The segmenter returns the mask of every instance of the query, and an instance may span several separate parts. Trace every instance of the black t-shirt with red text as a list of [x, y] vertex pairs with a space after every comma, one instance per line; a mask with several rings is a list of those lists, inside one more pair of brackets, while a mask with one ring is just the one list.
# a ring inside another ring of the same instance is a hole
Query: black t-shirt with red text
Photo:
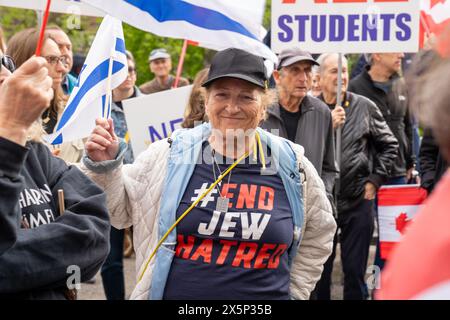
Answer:
[[[289, 281], [288, 251], [293, 241], [293, 229], [292, 212], [280, 175], [261, 175], [261, 162], [254, 163], [248, 158], [232, 170], [229, 184], [227, 175], [222, 181], [221, 185], [212, 190], [177, 226], [177, 242], [176, 251], [164, 292], [164, 299], [256, 299], [289, 299]], [[204, 161], [196, 166], [176, 213], [177, 218], [215, 181], [211, 161], [206, 161], [206, 156]], [[216, 202], [219, 195], [218, 189], [229, 198], [229, 208], [227, 212], [216, 211]], [[217, 178], [219, 174], [218, 166], [223, 173], [233, 161], [222, 159], [216, 153], [217, 164], [215, 168]]]

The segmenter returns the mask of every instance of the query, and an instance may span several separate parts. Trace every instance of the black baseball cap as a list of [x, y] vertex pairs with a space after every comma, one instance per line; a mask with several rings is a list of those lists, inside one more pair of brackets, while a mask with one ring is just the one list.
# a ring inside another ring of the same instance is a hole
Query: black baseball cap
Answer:
[[201, 84], [206, 87], [216, 80], [226, 77], [241, 79], [249, 82], [262, 88], [266, 88], [266, 83], [267, 79], [266, 74], [266, 69], [263, 58], [252, 54], [243, 50], [235, 48], [230, 48], [216, 53], [212, 60], [207, 80]]
[[312, 56], [309, 52], [301, 50], [300, 48], [295, 47], [291, 47], [280, 52], [278, 56], [279, 61], [277, 66], [277, 70], [279, 70], [283, 67], [286, 67], [300, 61], [307, 61], [311, 62], [311, 64], [315, 65], [319, 65], [319, 64]]

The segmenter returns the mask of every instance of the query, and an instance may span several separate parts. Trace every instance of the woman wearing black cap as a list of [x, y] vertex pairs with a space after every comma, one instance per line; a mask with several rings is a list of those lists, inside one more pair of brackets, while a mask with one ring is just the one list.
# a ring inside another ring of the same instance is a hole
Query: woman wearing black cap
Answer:
[[194, 128], [175, 131], [170, 138], [153, 143], [132, 165], [120, 165], [125, 146], [114, 134], [112, 121], [99, 119], [95, 128], [86, 145], [87, 156], [83, 159], [86, 171], [107, 192], [112, 224], [119, 229], [134, 225], [138, 282], [131, 299], [307, 299], [321, 273], [323, 264], [331, 252], [335, 224], [322, 182], [310, 162], [305, 158], [301, 147], [257, 128], [265, 113], [265, 108], [271, 101], [266, 85], [268, 76], [263, 59], [238, 49], [228, 49], [217, 53], [212, 62], [208, 78], [203, 84], [206, 89], [205, 109], [209, 122]]

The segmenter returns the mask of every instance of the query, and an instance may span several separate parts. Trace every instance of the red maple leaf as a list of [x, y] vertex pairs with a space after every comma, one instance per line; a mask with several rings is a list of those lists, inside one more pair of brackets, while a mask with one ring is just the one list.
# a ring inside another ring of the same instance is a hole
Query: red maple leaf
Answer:
[[396, 230], [400, 232], [403, 235], [406, 230], [405, 229], [410, 222], [411, 220], [410, 218], [408, 221], [407, 217], [408, 217], [406, 213], [402, 212], [399, 216], [397, 216], [395, 220], [396, 226]]
[[443, 3], [444, 4], [446, 0], [430, 0], [430, 9], [434, 8], [433, 7], [439, 3]]

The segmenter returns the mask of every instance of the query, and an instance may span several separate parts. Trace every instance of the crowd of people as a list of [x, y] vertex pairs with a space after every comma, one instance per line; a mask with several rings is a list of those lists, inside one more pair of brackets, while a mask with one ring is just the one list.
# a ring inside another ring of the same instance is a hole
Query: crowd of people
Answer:
[[[100, 270], [105, 296], [111, 300], [125, 300], [123, 257], [135, 248], [137, 280], [130, 299], [237, 299], [244, 300], [331, 299], [332, 271], [338, 243], [343, 271], [344, 300], [364, 300], [370, 298], [411, 298], [400, 289], [404, 261], [394, 255], [387, 265], [386, 278], [380, 291], [371, 293], [365, 280], [368, 263], [384, 269], [378, 240], [374, 262], [368, 259], [377, 220], [377, 190], [384, 185], [420, 184], [431, 196], [425, 207], [427, 214], [442, 215], [448, 200], [450, 147], [448, 90], [418, 85], [418, 78], [433, 82], [439, 79], [438, 67], [450, 74], [448, 59], [431, 50], [416, 55], [410, 74], [416, 81], [409, 81], [402, 67], [403, 53], [375, 53], [364, 55], [360, 69], [350, 77], [347, 57], [334, 53], [325, 53], [315, 58], [305, 48], [291, 47], [280, 52], [272, 74], [263, 58], [239, 49], [231, 48], [217, 52], [208, 66], [196, 75], [188, 106], [180, 106], [184, 111], [182, 129], [174, 131], [170, 137], [153, 143], [140, 156], [133, 153], [122, 101], [189, 84], [189, 80], [172, 76], [172, 58], [165, 48], [156, 48], [149, 53], [148, 65], [155, 78], [138, 87], [135, 61], [132, 53], [127, 51], [128, 77], [112, 93], [111, 119], [97, 119], [95, 128], [89, 137], [55, 146], [46, 145], [42, 135], [53, 132], [77, 80], [72, 72], [74, 61], [72, 43], [66, 33], [56, 25], [46, 29], [40, 58], [34, 56], [40, 32], [34, 28], [19, 31], [5, 43], [0, 32], [0, 182], [2, 191], [0, 205], [0, 297], [30, 299], [76, 299], [76, 290], [69, 286], [67, 269], [72, 265], [78, 268], [81, 282], [90, 281]], [[407, 255], [413, 241], [406, 238], [397, 255]], [[414, 146], [419, 123], [424, 130], [420, 149]], [[417, 221], [410, 236], [427, 234]], [[440, 234], [443, 248], [448, 249], [448, 236]], [[418, 274], [431, 265], [413, 270]], [[338, 93], [338, 76], [342, 84]]]

